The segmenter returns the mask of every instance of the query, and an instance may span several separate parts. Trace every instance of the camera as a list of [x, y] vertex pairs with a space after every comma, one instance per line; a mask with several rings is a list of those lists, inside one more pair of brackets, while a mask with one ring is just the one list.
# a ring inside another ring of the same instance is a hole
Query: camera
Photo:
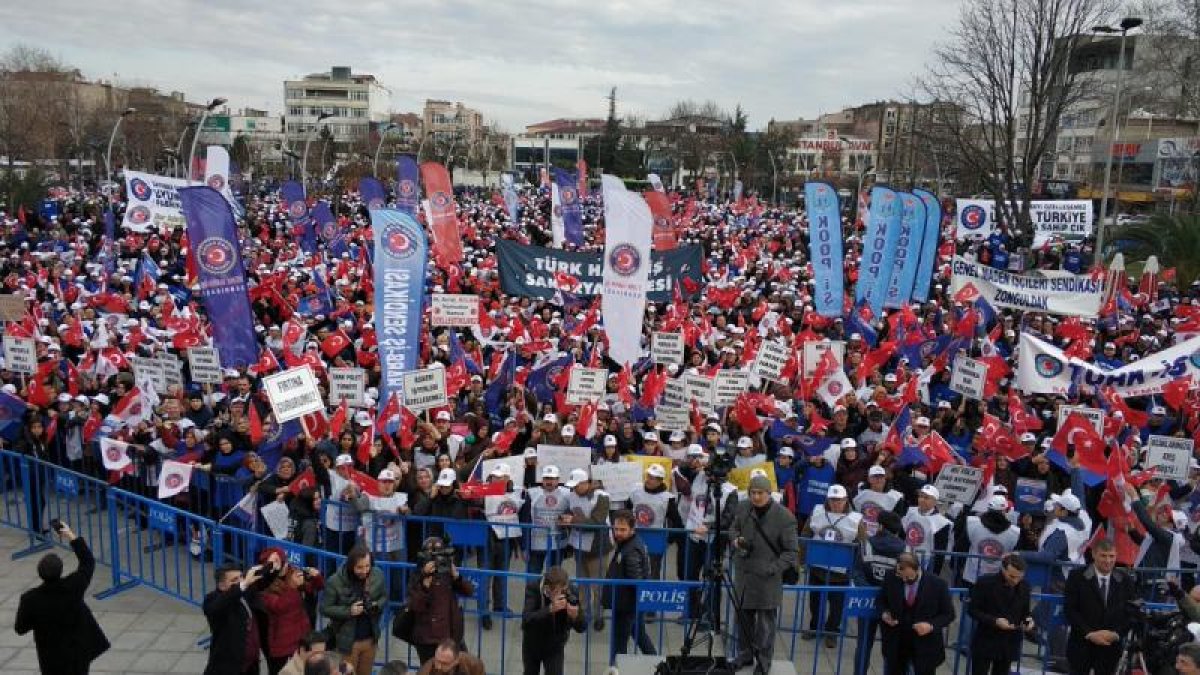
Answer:
[[1179, 647], [1194, 640], [1187, 628], [1188, 620], [1181, 611], [1149, 611], [1141, 599], [1128, 602], [1128, 610], [1132, 620], [1131, 639], [1128, 648], [1141, 653], [1146, 662], [1147, 672], [1159, 672], [1160, 666], [1171, 665]]
[[432, 562], [436, 565], [434, 574], [450, 574], [454, 559], [454, 550], [448, 537], [444, 535], [440, 537], [429, 537], [424, 543], [421, 551], [418, 555], [418, 568], [423, 569], [427, 563]]
[[579, 606], [579, 599], [577, 594], [572, 590], [569, 589], [564, 593], [564, 597], [568, 605], [575, 606]]
[[707, 475], [716, 482], [724, 481], [728, 476], [729, 472], [736, 467], [736, 460], [733, 454], [718, 448], [710, 457], [709, 463], [705, 466], [704, 470]]

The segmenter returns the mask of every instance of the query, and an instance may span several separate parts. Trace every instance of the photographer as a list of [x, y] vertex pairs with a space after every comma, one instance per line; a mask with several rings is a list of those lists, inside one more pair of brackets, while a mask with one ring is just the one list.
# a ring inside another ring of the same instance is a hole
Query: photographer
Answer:
[[266, 628], [266, 643], [264, 651], [267, 657], [268, 673], [274, 675], [280, 671], [296, 651], [303, 639], [313, 628], [309, 615], [308, 604], [324, 586], [324, 579], [316, 568], [301, 568], [287, 564], [280, 549], [266, 549], [276, 553], [263, 562], [265, 590], [254, 595], [250, 605], [262, 612]]
[[541, 580], [527, 584], [521, 625], [523, 633], [522, 648], [524, 675], [538, 675], [539, 671], [547, 675], [559, 675], [563, 674], [564, 650], [572, 629], [582, 634], [586, 629], [587, 620], [580, 607], [577, 589], [569, 585], [568, 575], [561, 567], [555, 566], [548, 569]]
[[255, 618], [246, 601], [250, 588], [262, 579], [263, 567], [257, 566], [251, 567], [244, 576], [236, 565], [221, 565], [214, 572], [216, 588], [207, 594], [202, 605], [212, 639], [204, 675], [224, 675], [228, 673], [259, 673], [259, 633]]
[[365, 547], [356, 546], [348, 553], [345, 565], [327, 580], [319, 611], [331, 621], [327, 631], [333, 640], [333, 646], [354, 669], [357, 675], [371, 675], [380, 631], [379, 624], [387, 599], [383, 572], [374, 566], [371, 554]]
[[416, 615], [412, 642], [422, 663], [432, 658], [439, 643], [447, 639], [452, 639], [459, 644], [463, 645], [464, 625], [463, 612], [456, 595], [469, 598], [476, 590], [470, 581], [461, 576], [453, 561], [454, 549], [438, 537], [430, 537], [425, 541], [417, 560], [417, 573], [413, 575], [409, 590], [408, 609]]

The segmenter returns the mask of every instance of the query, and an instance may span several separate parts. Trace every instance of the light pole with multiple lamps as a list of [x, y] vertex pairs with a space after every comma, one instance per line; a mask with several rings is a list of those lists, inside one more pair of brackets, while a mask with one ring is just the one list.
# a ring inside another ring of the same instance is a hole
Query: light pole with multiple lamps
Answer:
[[301, 181], [306, 191], [307, 189], [307, 162], [309, 146], [313, 137], [319, 129], [322, 122], [327, 119], [333, 117], [333, 114], [327, 111], [323, 111], [318, 115], [313, 129], [313, 133], [309, 133], [306, 138], [301, 163]]
[[[202, 132], [204, 123], [210, 113], [214, 110], [227, 102], [227, 99], [218, 97], [213, 99], [205, 108], [202, 113], [193, 136], [189, 155], [188, 164], [185, 169], [187, 178], [190, 184], [192, 178], [194, 165], [194, 161], [199, 135]], [[203, 175], [201, 175], [199, 180], [203, 181]]]
[[1142, 25], [1143, 19], [1135, 17], [1127, 17], [1122, 19], [1117, 27], [1107, 26], [1096, 26], [1091, 29], [1095, 32], [1109, 34], [1120, 33], [1119, 49], [1116, 80], [1112, 107], [1109, 140], [1106, 149], [1105, 167], [1099, 217], [1096, 229], [1096, 260], [1103, 264], [1104, 256], [1104, 231], [1108, 209], [1107, 204], [1111, 184], [1113, 145], [1116, 138], [1119, 121], [1118, 113], [1123, 81], [1123, 73], [1125, 66], [1125, 42], [1128, 31]]

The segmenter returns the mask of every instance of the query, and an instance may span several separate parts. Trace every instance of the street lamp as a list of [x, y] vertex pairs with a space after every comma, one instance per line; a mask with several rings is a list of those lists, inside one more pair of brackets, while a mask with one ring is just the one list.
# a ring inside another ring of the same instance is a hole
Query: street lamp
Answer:
[[378, 175], [378, 161], [380, 153], [385, 137], [388, 132], [398, 128], [398, 125], [394, 123], [389, 123], [380, 129], [380, 136], [374, 156], [373, 163], [373, 175], [377, 177]]
[[1122, 19], [1118, 27], [1104, 26], [1096, 26], [1091, 29], [1095, 32], [1109, 34], [1120, 33], [1120, 37], [1116, 79], [1112, 109], [1112, 122], [1106, 152], [1105, 167], [1096, 242], [1096, 260], [1103, 264], [1104, 256], [1104, 230], [1107, 213], [1107, 202], [1111, 183], [1113, 144], [1115, 140], [1119, 123], [1118, 112], [1122, 86], [1125, 57], [1125, 41], [1128, 31], [1142, 25], [1143, 19], [1135, 17], [1127, 17]]
[[182, 178], [181, 172], [178, 169], [178, 165], [181, 164], [181, 156], [184, 139], [189, 129], [195, 128], [197, 124], [197, 120], [189, 120], [181, 131], [177, 143], [175, 150], [175, 158], [177, 170], [172, 174]]
[[121, 113], [115, 122], [111, 131], [105, 155], [106, 173], [106, 180], [112, 181], [111, 156], [112, 147], [119, 127], [123, 119], [128, 116], [137, 112], [136, 108], [128, 107]]
[[188, 165], [186, 169], [189, 182], [191, 181], [194, 164], [194, 160], [199, 134], [203, 129], [204, 122], [209, 114], [214, 110], [227, 102], [227, 99], [218, 97], [213, 99], [205, 108], [197, 124], [197, 128], [193, 135], [189, 156]]
[[[293, 175], [293, 171], [296, 164], [300, 159], [299, 155], [286, 146], [282, 142], [277, 145], [277, 148], [280, 152], [285, 164], [287, 167], [289, 176]], [[292, 162], [289, 166], [287, 160], [292, 160]]]
[[314, 128], [314, 133], [310, 134], [306, 137], [304, 149], [301, 164], [301, 177], [303, 186], [307, 189], [307, 164], [308, 150], [313, 136], [323, 121], [333, 116], [333, 114], [327, 111], [323, 111], [318, 116]]
[[773, 156], [773, 152], [768, 149], [767, 154], [769, 160], [772, 167], [773, 180], [772, 187], [772, 204], [778, 206], [777, 191], [778, 175], [776, 163]]

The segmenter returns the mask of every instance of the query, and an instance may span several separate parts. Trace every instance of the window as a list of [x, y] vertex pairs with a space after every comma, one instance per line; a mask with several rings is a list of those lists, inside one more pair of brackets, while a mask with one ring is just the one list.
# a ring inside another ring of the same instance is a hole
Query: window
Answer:
[[355, 118], [365, 118], [367, 110], [363, 109], [352, 109], [352, 116]]
[[303, 114], [303, 108], [299, 106], [290, 106], [288, 109], [288, 115], [293, 116], [299, 116]]

